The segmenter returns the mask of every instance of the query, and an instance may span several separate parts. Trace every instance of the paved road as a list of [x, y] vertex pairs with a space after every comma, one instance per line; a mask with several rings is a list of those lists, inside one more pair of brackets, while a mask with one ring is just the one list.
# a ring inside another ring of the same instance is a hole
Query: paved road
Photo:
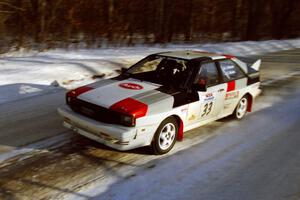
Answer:
[[127, 199], [136, 200], [141, 199], [162, 200], [179, 199], [240, 200], [300, 200], [300, 134], [300, 87], [296, 94], [285, 96], [285, 100], [274, 104], [270, 107], [262, 109], [238, 123], [234, 122], [229, 122], [230, 126], [223, 125], [222, 133], [217, 136], [212, 138], [204, 143], [195, 145], [188, 149], [156, 163], [156, 168], [139, 172], [132, 179], [123, 181], [115, 184], [109, 188], [106, 192], [94, 199]]
[[61, 120], [57, 116], [56, 108], [64, 103], [64, 96], [65, 90], [61, 89], [55, 89], [43, 95], [30, 97], [25, 99], [18, 100], [10, 103], [0, 104], [0, 112], [1, 110], [0, 119], [0, 152], [12, 147], [17, 147], [48, 137], [58, 134], [67, 130], [60, 126]]
[[[186, 133], [184, 141], [176, 144], [174, 151], [163, 157], [149, 155], [149, 148], [142, 148], [124, 153], [115, 151], [95, 142], [74, 134], [61, 126], [61, 122], [55, 111], [56, 107], [63, 104], [63, 96], [64, 90], [60, 89], [44, 95], [0, 105], [0, 150], [3, 154], [9, 154], [11, 150], [22, 151], [27, 149], [27, 153], [14, 157], [0, 163], [0, 199], [44, 199], [77, 198], [88, 199], [95, 196], [100, 199], [172, 199], [232, 199], [300, 199], [300, 157], [299, 153], [300, 139], [299, 133], [300, 109], [300, 78], [299, 74], [300, 50], [294, 50], [265, 55], [262, 70], [262, 79], [266, 83], [263, 87], [264, 92], [256, 101], [255, 111], [239, 122], [228, 119], [218, 121]], [[44, 138], [49, 138], [30, 145], [21, 146]]]

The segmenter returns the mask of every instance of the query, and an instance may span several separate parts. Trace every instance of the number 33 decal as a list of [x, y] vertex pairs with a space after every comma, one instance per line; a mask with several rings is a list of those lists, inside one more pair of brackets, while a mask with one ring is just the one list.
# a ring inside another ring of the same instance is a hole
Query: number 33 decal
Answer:
[[207, 103], [204, 105], [204, 109], [203, 112], [201, 116], [202, 117], [209, 114], [211, 112], [213, 104], [213, 102], [209, 102], [211, 103]]

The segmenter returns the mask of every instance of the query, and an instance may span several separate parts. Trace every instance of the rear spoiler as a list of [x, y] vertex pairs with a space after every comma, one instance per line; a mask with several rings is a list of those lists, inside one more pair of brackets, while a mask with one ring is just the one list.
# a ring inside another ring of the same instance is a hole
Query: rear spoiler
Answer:
[[247, 65], [247, 75], [249, 84], [254, 83], [259, 81], [259, 71], [261, 63], [261, 61], [260, 59], [256, 60], [255, 58], [251, 57], [236, 57]]
[[260, 59], [258, 60], [251, 65], [250, 67], [255, 70], [258, 71], [259, 71], [260, 66], [261, 64], [261, 60]]
[[259, 58], [258, 60], [253, 57], [236, 57], [240, 60], [245, 63], [246, 63], [248, 69], [248, 73], [258, 72], [261, 64], [261, 60]]

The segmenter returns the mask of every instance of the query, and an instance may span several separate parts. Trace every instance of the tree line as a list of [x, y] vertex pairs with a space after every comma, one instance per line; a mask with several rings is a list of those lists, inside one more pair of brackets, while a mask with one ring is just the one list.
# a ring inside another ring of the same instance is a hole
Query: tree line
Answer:
[[92, 47], [130, 45], [143, 43], [148, 44], [179, 42], [233, 41], [244, 40], [279, 39], [296, 37], [300, 36], [300, 1], [291, 0], [167, 0], [0, 0], [0, 48], [26, 48], [43, 49], [47, 48], [77, 46]]

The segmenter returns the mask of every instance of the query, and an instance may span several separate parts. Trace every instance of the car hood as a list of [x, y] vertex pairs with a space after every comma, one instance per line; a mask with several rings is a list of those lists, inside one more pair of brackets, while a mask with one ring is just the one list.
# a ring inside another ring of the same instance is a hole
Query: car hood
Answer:
[[98, 83], [90, 85], [93, 89], [83, 93], [76, 98], [107, 108], [109, 108], [116, 103], [128, 98], [132, 98], [136, 100], [145, 101], [153, 101], [153, 98], [158, 100], [161, 95], [158, 95], [160, 92], [154, 89], [158, 89], [161, 85], [129, 78], [131, 79], [126, 79], [121, 81], [111, 80], [107, 80], [103, 82], [101, 81], [97, 84]]

